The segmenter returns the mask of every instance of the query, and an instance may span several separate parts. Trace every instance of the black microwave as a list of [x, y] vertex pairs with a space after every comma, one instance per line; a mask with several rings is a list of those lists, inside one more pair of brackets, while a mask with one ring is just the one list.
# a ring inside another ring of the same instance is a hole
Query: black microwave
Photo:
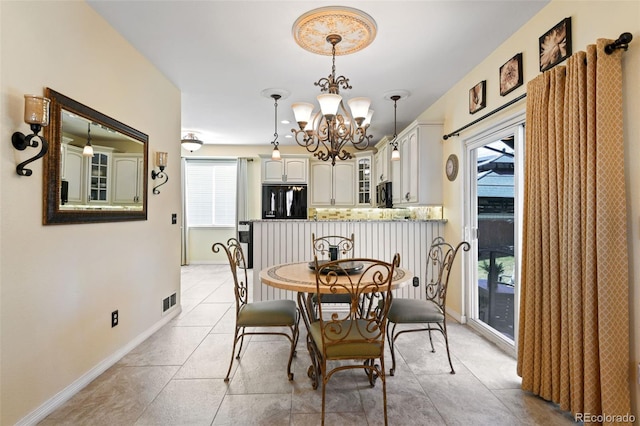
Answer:
[[392, 197], [392, 182], [382, 182], [377, 185], [376, 190], [377, 188], [376, 195], [376, 204], [378, 208], [393, 208]]

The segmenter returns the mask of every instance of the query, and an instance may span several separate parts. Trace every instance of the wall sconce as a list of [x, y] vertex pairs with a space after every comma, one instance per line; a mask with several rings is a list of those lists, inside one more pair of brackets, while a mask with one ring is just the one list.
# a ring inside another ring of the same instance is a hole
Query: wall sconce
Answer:
[[24, 168], [27, 164], [36, 160], [44, 156], [48, 150], [48, 143], [44, 137], [38, 135], [41, 128], [49, 124], [49, 113], [50, 99], [44, 97], [32, 95], [24, 95], [25, 99], [25, 105], [24, 120], [30, 127], [33, 133], [29, 135], [25, 135], [19, 131], [12, 134], [12, 143], [15, 149], [22, 151], [29, 147], [37, 148], [40, 143], [32, 138], [38, 137], [42, 146], [40, 152], [33, 157], [19, 164], [16, 168], [17, 174], [21, 176], [32, 176], [32, 170]]
[[167, 164], [168, 153], [164, 152], [156, 152], [155, 156], [155, 160], [156, 166], [160, 169], [159, 173], [152, 169], [151, 175], [152, 179], [160, 178], [160, 179], [164, 178], [164, 181], [153, 188], [153, 194], [158, 194], [161, 192], [156, 188], [158, 188], [168, 182], [168, 177], [164, 170]]

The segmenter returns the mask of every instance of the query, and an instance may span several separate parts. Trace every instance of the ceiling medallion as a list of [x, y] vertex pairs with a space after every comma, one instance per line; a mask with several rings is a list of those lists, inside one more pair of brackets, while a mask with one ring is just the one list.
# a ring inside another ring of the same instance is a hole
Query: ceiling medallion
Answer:
[[335, 6], [313, 9], [299, 17], [293, 25], [292, 32], [296, 43], [306, 50], [316, 54], [329, 56], [333, 54], [332, 45], [327, 42], [327, 36], [332, 35], [339, 35], [341, 39], [340, 44], [335, 46], [335, 55], [345, 55], [357, 52], [365, 48], [375, 39], [377, 32], [377, 25], [374, 19], [364, 12], [354, 8]]

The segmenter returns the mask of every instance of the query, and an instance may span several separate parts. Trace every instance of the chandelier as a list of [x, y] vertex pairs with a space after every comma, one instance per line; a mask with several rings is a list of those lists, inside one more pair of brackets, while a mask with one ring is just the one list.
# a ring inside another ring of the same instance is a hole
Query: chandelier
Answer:
[[345, 149], [348, 143], [360, 151], [369, 147], [372, 136], [367, 133], [373, 111], [369, 109], [370, 99], [362, 97], [351, 98], [347, 102], [349, 109], [345, 108], [344, 102], [339, 92], [341, 88], [347, 90], [353, 88], [345, 76], [336, 76], [335, 58], [337, 45], [346, 39], [345, 47], [340, 53], [352, 53], [366, 47], [375, 37], [376, 25], [371, 17], [356, 9], [328, 7], [314, 10], [300, 17], [294, 25], [294, 36], [299, 45], [312, 52], [322, 54], [326, 51], [319, 44], [317, 39], [320, 30], [328, 32], [324, 40], [331, 46], [332, 65], [331, 74], [327, 77], [320, 78], [314, 85], [320, 88], [321, 94], [316, 96], [321, 110], [314, 113], [314, 104], [302, 102], [292, 104], [293, 113], [300, 129], [292, 129], [296, 142], [320, 160], [329, 161], [334, 165], [337, 160], [347, 160], [353, 156]]

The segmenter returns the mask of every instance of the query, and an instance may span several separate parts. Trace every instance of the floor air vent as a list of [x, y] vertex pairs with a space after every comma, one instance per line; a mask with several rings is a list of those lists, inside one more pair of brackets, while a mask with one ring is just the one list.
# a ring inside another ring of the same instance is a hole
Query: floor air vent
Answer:
[[162, 306], [162, 312], [164, 313], [176, 305], [177, 301], [177, 295], [178, 294], [174, 293], [169, 296], [163, 299]]

